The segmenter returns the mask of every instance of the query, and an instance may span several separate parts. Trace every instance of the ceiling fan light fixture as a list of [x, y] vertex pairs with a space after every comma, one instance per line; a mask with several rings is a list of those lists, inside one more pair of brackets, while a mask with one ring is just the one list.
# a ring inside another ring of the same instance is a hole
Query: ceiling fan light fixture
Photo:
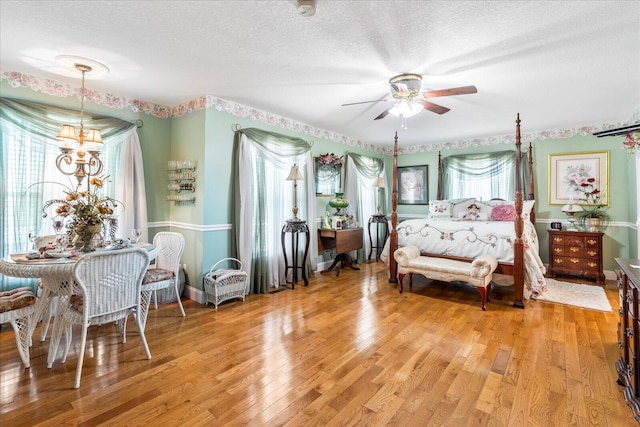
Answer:
[[389, 113], [396, 117], [405, 118], [413, 117], [419, 113], [423, 110], [423, 106], [415, 100], [411, 99], [401, 99], [398, 103], [389, 110]]
[[392, 77], [389, 81], [391, 95], [397, 99], [412, 99], [420, 93], [422, 84], [422, 78], [419, 74], [405, 73]]

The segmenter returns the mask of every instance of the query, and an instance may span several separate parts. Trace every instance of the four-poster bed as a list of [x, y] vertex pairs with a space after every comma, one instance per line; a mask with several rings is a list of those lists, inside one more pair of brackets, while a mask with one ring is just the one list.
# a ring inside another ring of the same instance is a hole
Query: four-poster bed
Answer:
[[[528, 211], [534, 202], [528, 203], [529, 209], [523, 213], [524, 195], [522, 177], [522, 157], [519, 113], [516, 122], [515, 151], [515, 195], [513, 204], [515, 208], [515, 219], [511, 227], [511, 221], [500, 224], [492, 222], [494, 229], [500, 225], [508, 227], [511, 234], [500, 242], [503, 247], [508, 246], [509, 255], [503, 258], [508, 261], [500, 261], [496, 273], [512, 276], [515, 288], [513, 307], [524, 308], [525, 286], [525, 268], [534, 269], [534, 273], [529, 272], [530, 280], [532, 276], [537, 278], [538, 282], [543, 281], [544, 270], [537, 251], [537, 238], [533, 224], [535, 220], [533, 210]], [[399, 244], [397, 213], [398, 199], [398, 176], [397, 172], [398, 138], [396, 133], [394, 140], [393, 158], [391, 231], [388, 243], [387, 260], [389, 268], [389, 281], [397, 284], [397, 263], [392, 255]], [[432, 226], [433, 220], [428, 224], [423, 220], [422, 228], [417, 232], [411, 226], [404, 227], [413, 231], [411, 236], [403, 230], [401, 246], [405, 244], [415, 244], [416, 239], [424, 237], [426, 242], [426, 229]], [[528, 183], [527, 200], [534, 200], [534, 188], [532, 148], [530, 143], [528, 157]], [[480, 238], [473, 242], [463, 239], [459, 239], [455, 244], [460, 245], [460, 240], [476, 251], [491, 247], [498, 246], [495, 240], [480, 242]], [[470, 260], [468, 255], [461, 256], [454, 251], [442, 251], [433, 253], [422, 250], [424, 255], [459, 260]], [[438, 200], [443, 199], [442, 188], [442, 173], [441, 154], [438, 158]], [[477, 222], [466, 229], [476, 237], [481, 224]], [[525, 218], [532, 223], [527, 225], [525, 237]], [[478, 242], [482, 243], [473, 248], [473, 244]], [[525, 241], [528, 252], [525, 256]], [[444, 242], [440, 245], [448, 244], [452, 242]], [[535, 244], [535, 248], [529, 247]]]

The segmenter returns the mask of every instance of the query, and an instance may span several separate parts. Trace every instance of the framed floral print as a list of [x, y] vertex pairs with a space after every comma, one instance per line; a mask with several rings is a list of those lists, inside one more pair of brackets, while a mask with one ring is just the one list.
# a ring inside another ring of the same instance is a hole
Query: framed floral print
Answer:
[[609, 206], [608, 192], [609, 188], [609, 151], [599, 152], [576, 153], [566, 154], [549, 154], [549, 205], [555, 205], [575, 204]]
[[428, 165], [418, 165], [416, 166], [397, 167], [398, 191], [398, 204], [405, 204], [428, 205]]

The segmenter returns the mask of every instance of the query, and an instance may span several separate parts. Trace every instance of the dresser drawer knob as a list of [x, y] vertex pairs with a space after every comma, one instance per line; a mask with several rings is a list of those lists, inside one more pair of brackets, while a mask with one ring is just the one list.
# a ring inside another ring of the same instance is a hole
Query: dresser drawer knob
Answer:
[[560, 237], [555, 237], [554, 240], [554, 242], [558, 242], [556, 243], [562, 242], [563, 239]]
[[631, 327], [627, 327], [625, 330], [625, 335], [630, 338], [634, 337], [633, 336], [633, 329]]
[[563, 251], [563, 249], [561, 248], [554, 248], [554, 252], [557, 253], [562, 253]]
[[580, 262], [580, 260], [576, 258], [571, 258], [571, 262], [574, 264], [576, 264]]
[[589, 251], [586, 253], [590, 256], [592, 256], [592, 257], [597, 255], [597, 252], [595, 251]]
[[574, 252], [579, 252], [580, 248], [578, 247], [570, 247], [570, 251], [576, 253]]
[[598, 267], [597, 266], [598, 264], [593, 262], [589, 262], [587, 265], [592, 268]]
[[586, 241], [588, 242], [587, 243], [590, 245], [595, 245], [597, 242], [597, 240], [590, 239]]

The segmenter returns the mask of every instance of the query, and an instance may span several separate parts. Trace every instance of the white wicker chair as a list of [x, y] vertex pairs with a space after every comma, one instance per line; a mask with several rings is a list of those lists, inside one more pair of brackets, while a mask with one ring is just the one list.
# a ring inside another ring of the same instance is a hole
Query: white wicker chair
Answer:
[[[53, 312], [55, 303], [57, 297], [54, 295], [50, 295], [44, 303], [47, 305], [43, 315], [40, 319], [32, 319], [34, 329], [38, 321], [42, 320], [42, 324], [41, 341], [45, 341], [51, 319], [54, 314]], [[56, 234], [52, 235], [44, 235], [36, 238], [33, 244], [33, 250], [37, 251], [42, 247], [56, 244]], [[42, 295], [40, 278], [37, 280], [38, 292], [38, 296]]]
[[[248, 284], [246, 272], [242, 271], [242, 262], [234, 258], [224, 258], [212, 266], [209, 273], [205, 277], [204, 283], [206, 303], [213, 303], [216, 309], [221, 302], [232, 299], [241, 298], [244, 302], [245, 296], [248, 292]], [[224, 269], [214, 270], [217, 266], [226, 261], [234, 262], [238, 264], [238, 269]]]
[[[122, 343], [126, 342], [126, 320], [129, 315], [140, 311], [141, 297], [141, 283], [149, 262], [149, 254], [145, 249], [135, 248], [115, 251], [97, 252], [85, 255], [76, 264], [73, 274], [78, 294], [69, 296], [59, 296], [58, 320], [55, 322], [52, 340], [56, 340], [52, 350], [56, 352], [62, 333], [66, 335], [66, 346], [63, 358], [64, 364], [71, 344], [71, 330], [73, 323], [82, 325], [81, 342], [74, 388], [78, 388], [80, 384], [88, 327], [92, 325], [116, 322], [122, 336]], [[134, 316], [147, 357], [151, 358], [140, 316]]]
[[34, 305], [36, 300], [31, 288], [23, 287], [11, 291], [0, 293], [0, 324], [5, 323], [10, 323], [14, 330], [17, 347], [21, 359], [26, 368], [30, 367], [29, 349], [31, 342], [29, 333], [30, 329], [30, 318], [35, 309]]
[[[181, 301], [181, 296], [179, 292], [179, 273], [180, 261], [185, 245], [185, 240], [183, 234], [172, 232], [159, 232], [154, 237], [153, 242], [158, 252], [154, 267], [148, 269], [143, 280], [142, 289], [142, 308], [141, 315], [143, 328], [145, 328], [151, 294], [155, 294], [155, 291], [173, 287], [182, 316], [186, 316]], [[155, 302], [155, 307], [157, 310], [157, 298], [154, 298]]]

